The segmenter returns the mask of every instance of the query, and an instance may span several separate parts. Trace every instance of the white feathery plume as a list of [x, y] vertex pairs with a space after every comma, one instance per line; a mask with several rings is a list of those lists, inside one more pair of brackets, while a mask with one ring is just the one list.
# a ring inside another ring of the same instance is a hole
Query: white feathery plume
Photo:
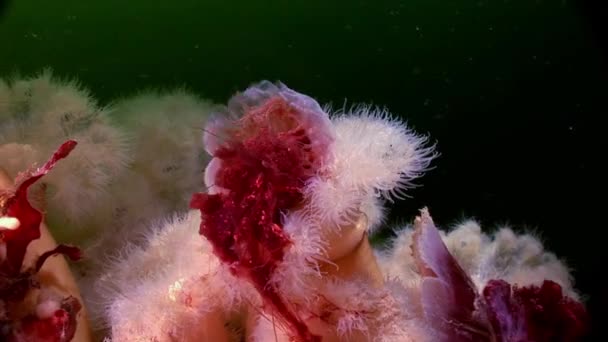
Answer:
[[401, 198], [405, 195], [404, 191], [413, 186], [412, 182], [428, 170], [430, 163], [435, 158], [434, 146], [427, 146], [427, 137], [417, 134], [404, 123], [393, 117], [387, 110], [364, 105], [360, 105], [351, 109], [349, 113], [336, 116], [333, 120], [337, 136], [336, 143], [333, 152], [336, 157], [334, 167], [350, 186], [356, 188], [373, 189], [380, 195], [388, 199]]
[[320, 317], [319, 327], [323, 327], [338, 340], [377, 341], [398, 341], [402, 342], [419, 341], [412, 333], [416, 331], [414, 322], [402, 310], [403, 299], [406, 292], [399, 288], [401, 284], [387, 281], [386, 285], [379, 287], [370, 286], [367, 282], [361, 282], [356, 279], [346, 280], [340, 280], [333, 278], [324, 281], [320, 286], [320, 302], [315, 317]]
[[286, 251], [285, 255], [272, 276], [271, 283], [277, 285], [281, 292], [287, 298], [300, 301], [307, 301], [311, 299], [312, 294], [315, 290], [316, 286], [321, 279], [322, 274], [319, 268], [319, 262], [324, 260], [325, 251], [328, 246], [326, 242], [322, 239], [321, 228], [302, 211], [293, 211], [283, 217], [283, 229], [293, 244]]
[[105, 275], [99, 278], [93, 291], [98, 295], [97, 302], [89, 295], [89, 306], [93, 312], [101, 316], [112, 330], [113, 339], [123, 341], [125, 336], [141, 336], [166, 341], [173, 333], [189, 331], [196, 322], [205, 320], [208, 315], [224, 316], [222, 312], [228, 312], [242, 303], [242, 297], [243, 287], [229, 272], [214, 255], [208, 242], [197, 234], [200, 223], [200, 213], [191, 210], [186, 216], [177, 217], [169, 221], [162, 228], [150, 227], [145, 246], [131, 245], [126, 248], [122, 256], [116, 256], [114, 261], [106, 270]]
[[118, 124], [127, 129], [132, 137], [132, 150], [133, 162], [130, 168], [140, 176], [146, 178], [156, 193], [156, 197], [167, 205], [171, 211], [176, 210], [182, 211], [187, 207], [191, 194], [203, 190], [203, 171], [209, 159], [204, 150], [202, 137], [202, 131], [210, 113], [216, 109], [215, 105], [198, 97], [184, 89], [176, 89], [171, 91], [161, 92], [148, 91], [114, 102], [111, 114]]
[[114, 255], [128, 244], [142, 244], [150, 226], [158, 226], [158, 222], [173, 214], [167, 209], [168, 205], [159, 199], [152, 186], [148, 180], [131, 170], [127, 170], [109, 187], [108, 191], [112, 200], [100, 203], [96, 210], [95, 220], [91, 220], [89, 226], [94, 233], [83, 236], [73, 233], [70, 237], [82, 242], [82, 248], [84, 252], [84, 259], [74, 265], [75, 269], [82, 273], [81, 282], [94, 282], [106, 263], [108, 255]]
[[345, 109], [336, 113], [332, 121], [336, 136], [331, 151], [332, 158], [324, 167], [318, 176], [310, 180], [305, 189], [306, 197], [310, 199], [313, 212], [326, 224], [332, 226], [341, 226], [354, 220], [362, 213], [373, 219], [374, 227], [383, 219], [382, 212], [377, 209], [381, 207], [381, 199], [392, 200], [405, 197], [405, 191], [414, 186], [413, 181], [429, 169], [430, 162], [436, 157], [433, 145], [427, 145], [427, 137], [417, 134], [404, 123], [392, 117], [388, 111], [366, 105], [352, 107], [347, 113]]
[[[2, 120], [0, 124], [0, 160], [13, 160], [2, 166], [13, 176], [22, 171], [25, 163], [29, 169], [32, 162], [42, 163], [41, 156], [47, 156], [66, 140], [71, 139], [78, 141], [78, 146], [66, 161], [58, 165], [45, 179], [43, 183], [46, 188], [45, 209], [49, 214], [51, 226], [81, 227], [94, 214], [95, 208], [99, 203], [107, 199], [107, 188], [112, 179], [123, 171], [128, 161], [126, 143], [123, 133], [111, 126], [107, 114], [107, 110], [98, 106], [87, 90], [74, 81], [58, 80], [49, 69], [31, 78], [17, 79], [4, 84], [2, 92]], [[18, 162], [15, 156], [16, 152], [22, 155]], [[60, 219], [60, 222], [53, 222], [53, 218]]]
[[97, 234], [90, 235], [85, 248], [87, 258], [76, 266], [83, 275], [79, 281], [83, 284], [95, 283], [107, 256], [114, 255], [128, 243], [139, 246], [146, 240], [141, 237], [148, 233], [149, 226], [157, 226], [159, 221], [176, 213], [185, 213], [188, 209], [188, 202], [191, 194], [202, 190], [204, 167], [208, 160], [204, 153], [201, 140], [202, 128], [213, 105], [200, 99], [183, 89], [178, 89], [171, 91], [161, 92], [145, 91], [135, 96], [127, 97], [113, 103], [111, 117], [129, 133], [132, 153], [132, 161], [127, 169], [120, 176], [116, 177], [108, 189], [112, 200], [98, 205], [96, 218], [89, 224], [96, 227]]

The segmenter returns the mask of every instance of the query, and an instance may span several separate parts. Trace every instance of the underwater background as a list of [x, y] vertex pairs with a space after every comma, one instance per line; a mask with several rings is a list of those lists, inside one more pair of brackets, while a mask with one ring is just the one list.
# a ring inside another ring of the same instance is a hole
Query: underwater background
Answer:
[[[508, 223], [518, 230], [533, 230], [543, 238], [546, 248], [561, 257], [574, 269], [575, 285], [586, 297], [588, 306], [597, 323], [608, 303], [608, 286], [604, 274], [608, 254], [601, 238], [604, 194], [600, 192], [599, 163], [606, 155], [597, 151], [604, 141], [608, 75], [607, 38], [600, 35], [601, 25], [607, 21], [605, 3], [564, 0], [425, 0], [329, 1], [277, 0], [257, 1], [199, 0], [150, 1], [0, 0], [0, 77], [38, 73], [49, 66], [59, 78], [76, 78], [103, 103], [147, 89], [183, 86], [216, 102], [223, 103], [234, 93], [261, 79], [280, 80], [290, 87], [335, 107], [362, 102], [384, 106], [407, 121], [416, 131], [429, 135], [441, 155], [433, 164], [434, 169], [416, 182], [422, 186], [410, 191], [411, 198], [392, 205], [389, 225], [373, 238], [379, 243], [392, 232], [389, 226], [410, 221], [419, 208], [428, 206], [439, 225], [446, 228], [469, 216], [478, 219], [486, 228]], [[590, 340], [603, 340], [607, 335], [594, 327]]]

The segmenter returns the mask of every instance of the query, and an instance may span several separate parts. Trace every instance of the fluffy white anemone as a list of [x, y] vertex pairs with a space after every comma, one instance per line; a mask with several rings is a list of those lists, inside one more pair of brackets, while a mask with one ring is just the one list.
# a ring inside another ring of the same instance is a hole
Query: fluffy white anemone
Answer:
[[182, 88], [169, 91], [152, 91], [142, 92], [135, 96], [127, 97], [113, 103], [112, 118], [131, 134], [132, 158], [131, 170], [148, 181], [157, 198], [162, 201], [173, 210], [181, 210], [186, 208], [192, 194], [203, 190], [203, 171], [209, 159], [204, 149], [201, 137], [209, 114], [218, 107], [212, 103], [203, 99]]
[[414, 186], [413, 182], [429, 169], [430, 162], [436, 157], [434, 145], [428, 145], [428, 138], [415, 132], [403, 122], [393, 117], [387, 110], [366, 105], [357, 105], [348, 110], [344, 109], [334, 114], [332, 121], [336, 139], [331, 149], [331, 159], [323, 168], [319, 175], [310, 180], [305, 189], [305, 193], [311, 204], [313, 211], [321, 221], [330, 226], [340, 226], [350, 222], [361, 214], [367, 215], [371, 229], [383, 222], [383, 201], [406, 198], [406, 191]]
[[74, 80], [62, 80], [55, 77], [49, 69], [43, 72], [30, 78], [18, 78], [0, 82], [0, 159], [3, 167], [13, 176], [35, 164], [40, 166], [55, 149], [68, 139], [76, 140], [79, 144], [69, 157], [55, 168], [42, 183], [46, 190], [45, 208], [51, 221], [60, 221], [55, 226], [83, 227], [85, 222], [95, 215], [95, 210], [99, 203], [108, 200], [107, 189], [113, 179], [125, 169], [129, 161], [125, 135], [111, 124], [106, 108], [100, 107], [90, 94]]
[[[96, 282], [87, 295], [89, 308], [96, 316], [96, 321], [106, 323], [113, 341], [130, 341], [146, 339], [158, 341], [167, 341], [182, 340], [190, 334], [199, 338], [207, 333], [205, 329], [225, 331], [224, 323], [228, 320], [232, 310], [236, 310], [245, 298], [255, 301], [254, 293], [231, 275], [212, 252], [210, 244], [197, 234], [201, 220], [200, 213], [191, 210], [188, 214], [178, 216], [149, 227], [145, 235], [143, 244], [130, 244], [106, 266], [105, 272]], [[206, 329], [197, 328], [201, 323]]]

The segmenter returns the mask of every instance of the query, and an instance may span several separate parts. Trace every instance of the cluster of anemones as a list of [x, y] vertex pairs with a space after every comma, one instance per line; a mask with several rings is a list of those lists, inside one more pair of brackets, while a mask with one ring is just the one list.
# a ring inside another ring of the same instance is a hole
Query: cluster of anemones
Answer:
[[[354, 286], [364, 300], [357, 305], [331, 298], [336, 296], [319, 284], [306, 284], [312, 291], [301, 291], [300, 296], [317, 299], [303, 309], [296, 293], [282, 290], [291, 282], [307, 283], [292, 273], [276, 275], [281, 267], [319, 267], [310, 254], [307, 263], [292, 263], [284, 258], [296, 242], [285, 227], [291, 225], [295, 216], [301, 228], [323, 236], [360, 216], [374, 217], [375, 210], [365, 205], [366, 201], [386, 197], [403, 190], [409, 182], [425, 170], [433, 156], [431, 147], [423, 147], [424, 139], [411, 133], [400, 123], [380, 114], [359, 109], [359, 115], [342, 116], [331, 121], [315, 101], [284, 86], [263, 82], [234, 97], [223, 116], [208, 126], [206, 140], [209, 153], [214, 157], [207, 170], [206, 181], [212, 192], [193, 196], [192, 206], [202, 212], [200, 232], [211, 244], [217, 257], [229, 266], [233, 275], [252, 284], [262, 299], [262, 310], [276, 317], [288, 335], [303, 341], [314, 341], [320, 338], [311, 333], [304, 317], [313, 317], [336, 327], [343, 335], [358, 330], [370, 332], [381, 327], [374, 338], [380, 339], [382, 334], [398, 330], [397, 325], [410, 326], [411, 330], [397, 333], [391, 337], [406, 340], [547, 341], [557, 338], [571, 340], [581, 335], [585, 328], [585, 311], [582, 304], [562, 294], [561, 285], [548, 279], [539, 285], [518, 286], [501, 279], [488, 279], [480, 289], [446, 248], [426, 209], [417, 220], [410, 247], [418, 279], [415, 285], [396, 287], [381, 297], [365, 291], [374, 284], [359, 284], [352, 279], [340, 279], [344, 286]], [[387, 302], [394, 302], [395, 315], [382, 322], [369, 306], [387, 307]], [[411, 302], [396, 309], [399, 297], [408, 297]], [[319, 260], [327, 256], [318, 251], [314, 257]], [[333, 280], [313, 278], [313, 282], [325, 282]]]
[[[48, 176], [46, 195], [52, 203], [49, 211], [55, 219], [66, 217], [72, 225], [101, 225], [105, 232], [87, 244], [88, 261], [81, 280], [98, 335], [117, 341], [278, 340], [429, 341], [569, 341], [578, 339], [588, 329], [586, 312], [573, 289], [568, 269], [534, 237], [505, 228], [488, 237], [475, 222], [466, 222], [448, 233], [438, 230], [425, 208], [412, 226], [399, 231], [390, 248], [371, 250], [366, 235], [384, 221], [385, 201], [400, 198], [426, 170], [436, 155], [434, 146], [384, 109], [362, 105], [335, 111], [279, 83], [261, 82], [232, 97], [204, 127], [192, 127], [206, 107], [181, 92], [158, 100], [159, 95], [143, 95], [113, 104], [112, 109], [99, 109], [71, 85], [55, 84], [46, 77], [0, 86], [0, 114], [8, 113], [0, 132], [0, 154], [12, 169], [38, 158], [50, 142], [68, 136], [83, 142], [84, 150], [69, 156], [68, 167]], [[2, 337], [11, 341], [69, 341], [74, 335], [81, 303], [73, 297], [65, 298], [39, 282], [37, 273], [48, 256], [60, 253], [78, 259], [79, 250], [63, 245], [42, 254], [33, 265], [23, 265], [26, 246], [39, 237], [42, 214], [27, 201], [27, 189], [73, 149], [76, 141], [69, 140], [43, 167], [20, 175], [15, 190], [0, 194], [0, 320]], [[366, 243], [369, 250], [350, 273], [335, 270]], [[106, 120], [112, 116], [135, 133], [131, 142]], [[166, 113], [186, 111], [183, 125]], [[202, 176], [202, 172], [203, 147], [211, 158]], [[208, 191], [199, 193], [198, 184], [203, 178]], [[206, 132], [200, 142], [193, 138], [198, 130]], [[150, 121], [143, 113], [153, 113]]]

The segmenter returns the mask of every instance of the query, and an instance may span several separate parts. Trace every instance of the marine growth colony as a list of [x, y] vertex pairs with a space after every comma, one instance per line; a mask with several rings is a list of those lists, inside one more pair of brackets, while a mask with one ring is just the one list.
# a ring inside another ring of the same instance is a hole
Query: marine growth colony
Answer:
[[[123, 99], [101, 108], [76, 83], [56, 81], [48, 72], [31, 79], [0, 81], [0, 166], [17, 177], [15, 187], [0, 193], [0, 334], [9, 341], [70, 341], [74, 335], [77, 314], [85, 307], [98, 337], [121, 341], [575, 341], [587, 330], [587, 313], [572, 285], [569, 270], [534, 237], [503, 228], [488, 236], [474, 221], [466, 221], [447, 233], [437, 229], [427, 208], [423, 208], [410, 226], [400, 229], [389, 248], [378, 247], [367, 254], [361, 251], [369, 233], [383, 224], [385, 203], [399, 198], [428, 169], [436, 154], [434, 145], [383, 109], [362, 105], [335, 112], [280, 83], [260, 82], [235, 95], [222, 107], [196, 98], [183, 89], [171, 93], [147, 92]], [[39, 237], [42, 204], [53, 235], [81, 247], [83, 259], [73, 264], [85, 302], [53, 295], [35, 276], [47, 257], [60, 252], [78, 260], [80, 251], [65, 244], [40, 256], [35, 265], [22, 265], [27, 245]], [[44, 186], [45, 201], [28, 202], [28, 186]], [[37, 297], [30, 311], [11, 310], [34, 291]], [[337, 271], [344, 258], [355, 259], [352, 272]]]

